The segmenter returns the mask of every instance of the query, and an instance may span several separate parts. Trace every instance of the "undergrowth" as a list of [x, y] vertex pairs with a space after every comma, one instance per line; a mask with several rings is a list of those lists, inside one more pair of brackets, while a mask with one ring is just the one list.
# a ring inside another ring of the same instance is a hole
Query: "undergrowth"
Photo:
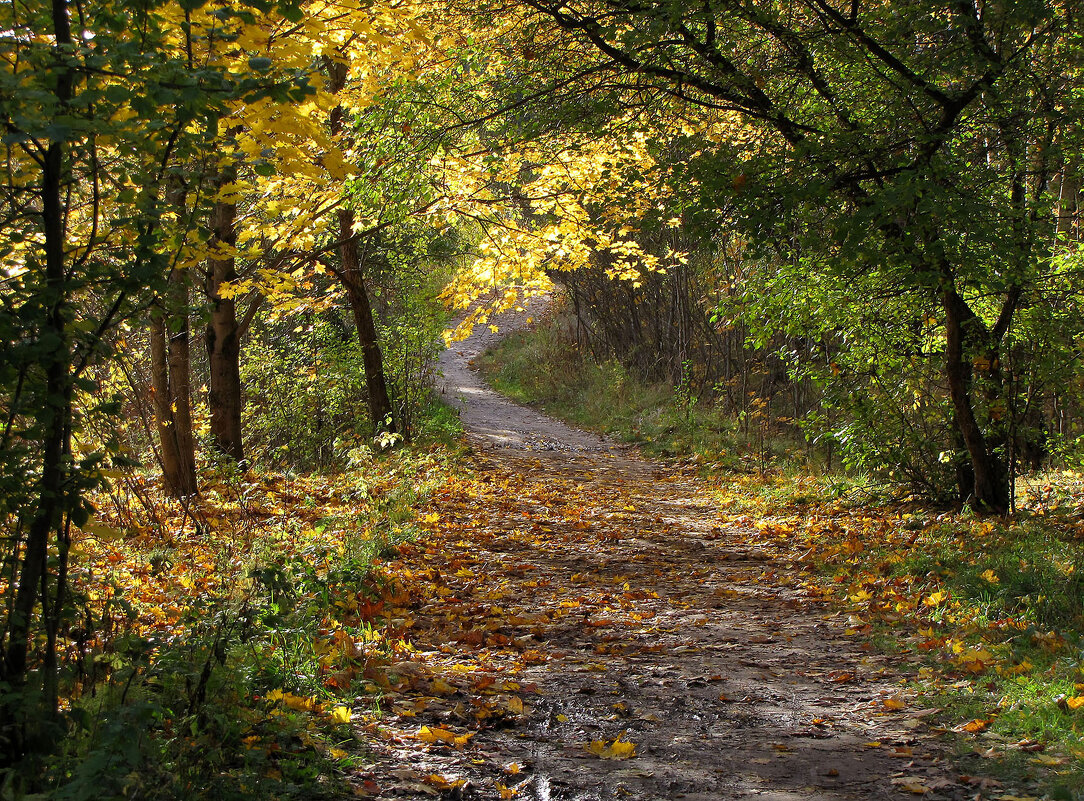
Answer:
[[531, 328], [513, 332], [479, 359], [480, 369], [495, 389], [519, 403], [536, 406], [554, 416], [579, 427], [638, 445], [651, 457], [685, 457], [712, 467], [740, 471], [764, 471], [785, 462], [806, 462], [811, 452], [790, 433], [782, 430], [756, 406], [741, 420], [708, 403], [697, 402], [682, 386], [646, 382], [615, 360], [600, 362], [580, 350], [556, 325], [544, 322]]
[[[110, 492], [96, 496], [97, 518], [73, 539], [78, 568], [72, 575], [74, 615], [63, 625], [58, 644], [65, 665], [61, 723], [50, 734], [60, 748], [39, 747], [29, 760], [0, 778], [0, 799], [56, 798], [72, 801], [119, 798], [183, 799], [333, 798], [345, 794], [342, 769], [364, 758], [364, 748], [349, 722], [379, 704], [382, 688], [366, 678], [367, 670], [400, 658], [409, 647], [373, 623], [387, 599], [397, 597], [396, 581], [381, 565], [418, 533], [417, 509], [447, 478], [456, 454], [441, 445], [416, 446], [378, 455], [358, 446], [346, 471], [329, 475], [243, 472], [225, 465], [203, 471], [201, 496], [181, 503], [163, 496], [156, 476], [129, 475], [116, 479]], [[441, 436], [454, 424], [442, 415], [431, 426]]]

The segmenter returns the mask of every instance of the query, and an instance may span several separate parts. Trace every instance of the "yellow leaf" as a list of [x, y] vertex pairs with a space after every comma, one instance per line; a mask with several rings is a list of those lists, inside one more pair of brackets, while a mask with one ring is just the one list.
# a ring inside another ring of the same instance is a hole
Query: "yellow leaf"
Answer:
[[991, 569], [989, 569], [980, 574], [981, 578], [990, 583], [995, 584], [999, 583], [999, 578], [995, 572]]
[[441, 695], [448, 695], [456, 692], [456, 688], [438, 677], [432, 680], [430, 688], [433, 693]]
[[450, 779], [439, 774], [430, 774], [421, 778], [421, 782], [441, 790], [451, 790], [461, 786], [466, 782], [462, 779]]
[[897, 697], [891, 697], [883, 700], [882, 702], [885, 708], [890, 710], [897, 711], [906, 708], [906, 703], [901, 699]]
[[944, 591], [938, 591], [926, 597], [923, 601], [924, 604], [931, 607], [935, 607], [941, 604], [946, 599], [947, 595]]
[[1084, 696], [1076, 696], [1072, 697], [1065, 698], [1066, 705], [1072, 710], [1080, 709], [1084, 704]]
[[335, 706], [330, 713], [330, 718], [332, 722], [344, 724], [349, 723], [352, 718], [352, 713], [349, 707], [343, 706]]
[[586, 750], [598, 756], [603, 757], [607, 747], [605, 742], [601, 740], [594, 740], [585, 746]]
[[418, 740], [430, 744], [439, 742], [454, 745], [456, 741], [456, 736], [453, 732], [437, 727], [422, 726], [416, 735]]
[[1039, 754], [1031, 759], [1031, 763], [1047, 766], [1058, 766], [1066, 764], [1068, 760], [1066, 757], [1060, 757], [1043, 754]]
[[906, 778], [895, 780], [892, 782], [902, 789], [913, 794], [919, 795], [923, 795], [930, 792], [930, 788], [917, 779]]
[[628, 742], [622, 740], [623, 734], [617, 737], [612, 743], [608, 744], [604, 741], [600, 740], [593, 741], [585, 746], [586, 750], [603, 759], [607, 759], [622, 760], [631, 758], [636, 755], [636, 747], [634, 743]]

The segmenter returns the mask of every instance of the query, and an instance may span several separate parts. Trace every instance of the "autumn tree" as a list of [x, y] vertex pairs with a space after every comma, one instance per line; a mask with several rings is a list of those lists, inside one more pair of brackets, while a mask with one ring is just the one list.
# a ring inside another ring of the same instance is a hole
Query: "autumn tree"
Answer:
[[[255, 72], [228, 73], [217, 65], [194, 61], [184, 44], [192, 9], [162, 4], [97, 3], [89, 7], [57, 1], [5, 7], [0, 13], [0, 41], [4, 174], [0, 190], [4, 260], [0, 315], [0, 375], [4, 424], [0, 445], [3, 480], [0, 507], [5, 534], [3, 550], [4, 615], [0, 635], [0, 737], [3, 762], [14, 762], [29, 750], [47, 748], [59, 734], [56, 636], [70, 608], [68, 581], [71, 528], [85, 524], [93, 512], [84, 493], [100, 483], [110, 443], [93, 443], [84, 436], [84, 422], [95, 413], [111, 413], [108, 398], [97, 398], [87, 369], [109, 352], [109, 333], [124, 319], [144, 313], [174, 266], [167, 195], [174, 168], [210, 154], [216, 133], [205, 121], [223, 113], [230, 100], [274, 94], [284, 98], [298, 87], [288, 80], [274, 85]], [[251, 20], [251, 8], [239, 6], [219, 15]]]

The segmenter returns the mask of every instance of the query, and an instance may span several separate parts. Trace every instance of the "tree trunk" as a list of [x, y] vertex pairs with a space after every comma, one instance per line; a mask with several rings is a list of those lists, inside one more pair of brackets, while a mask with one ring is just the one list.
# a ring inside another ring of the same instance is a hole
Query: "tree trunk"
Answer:
[[[382, 431], [393, 432], [397, 430], [393, 406], [389, 396], [381, 351], [356, 239], [353, 229], [355, 220], [353, 211], [347, 207], [337, 211], [340, 244], [338, 249], [341, 265], [335, 274], [345, 288], [354, 318], [359, 342], [362, 348], [370, 412], [374, 433]], [[334, 94], [344, 89], [347, 75], [347, 64], [327, 58], [325, 64], [329, 73], [328, 91]], [[344, 134], [345, 110], [340, 104], [331, 111], [329, 123], [333, 136]]]
[[175, 435], [177, 439], [180, 467], [184, 480], [180, 486], [186, 495], [195, 494], [198, 490], [196, 467], [195, 446], [191, 407], [191, 376], [190, 331], [188, 305], [188, 288], [185, 275], [173, 275], [170, 283], [175, 281], [177, 287], [175, 300], [181, 304], [175, 307], [177, 330], [170, 335], [168, 343], [169, 391], [174, 405]]
[[356, 240], [352, 238], [354, 216], [352, 211], [343, 209], [338, 212], [340, 243], [339, 252], [341, 263], [340, 279], [346, 289], [363, 355], [370, 413], [375, 432], [393, 432], [397, 431], [393, 407], [388, 392], [382, 357], [369, 297], [362, 272]]
[[183, 276], [176, 271], [169, 278], [169, 292], [158, 308], [151, 311], [151, 373], [156, 421], [161, 448], [163, 474], [166, 490], [173, 498], [189, 497], [198, 491], [190, 400], [190, 361], [187, 287]]
[[[242, 439], [242, 399], [240, 373], [240, 328], [237, 320], [235, 299], [222, 297], [219, 292], [223, 284], [237, 279], [234, 251], [236, 240], [236, 205], [220, 201], [215, 203], [211, 215], [211, 253], [208, 259], [207, 294], [211, 302], [211, 313], [205, 334], [209, 363], [209, 387], [208, 400], [212, 441], [216, 450], [238, 462], [244, 459]], [[232, 182], [236, 177], [236, 167], [227, 167], [220, 171], [214, 184], [216, 188]]]
[[151, 386], [156, 426], [160, 447], [160, 457], [166, 491], [172, 497], [180, 497], [184, 494], [180, 489], [183, 481], [175, 423], [169, 388], [169, 367], [167, 359], [167, 342], [165, 310], [160, 306], [151, 310], [149, 331], [151, 366]]
[[[976, 349], [965, 347], [970, 343], [987, 338], [984, 324], [950, 284], [942, 288], [942, 302], [946, 317], [946, 371], [957, 430], [968, 454], [973, 482], [970, 501], [974, 509], [981, 513], [1006, 514], [1009, 509], [1009, 487], [1008, 474], [1003, 460], [984, 434], [975, 414], [973, 399], [974, 380], [973, 367], [968, 352]], [[996, 350], [987, 343], [980, 351], [986, 359], [996, 359]]]

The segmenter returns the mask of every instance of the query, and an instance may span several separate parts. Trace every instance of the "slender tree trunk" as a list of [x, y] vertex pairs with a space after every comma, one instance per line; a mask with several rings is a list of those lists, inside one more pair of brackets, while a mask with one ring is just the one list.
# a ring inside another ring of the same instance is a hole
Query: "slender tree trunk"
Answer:
[[174, 409], [175, 435], [177, 439], [180, 471], [184, 479], [179, 486], [186, 496], [198, 492], [193, 424], [191, 406], [191, 363], [188, 288], [186, 276], [174, 273], [170, 280], [175, 292], [174, 299], [177, 324], [168, 341], [169, 389]]
[[[341, 265], [335, 273], [346, 290], [363, 355], [370, 414], [375, 431], [397, 431], [393, 407], [388, 390], [382, 355], [368, 291], [365, 283], [363, 267], [353, 229], [355, 219], [353, 211], [347, 206], [337, 212], [340, 244], [338, 250]], [[328, 92], [337, 93], [344, 88], [347, 75], [347, 65], [327, 58], [326, 63], [329, 74]], [[344, 135], [345, 111], [341, 105], [335, 107], [330, 114], [329, 124], [333, 136]]]
[[375, 431], [396, 432], [396, 423], [393, 408], [388, 391], [382, 356], [368, 293], [364, 280], [356, 241], [353, 237], [353, 211], [343, 209], [338, 212], [340, 244], [339, 251], [341, 266], [340, 279], [346, 289], [363, 355], [370, 413]]
[[[207, 294], [211, 302], [211, 316], [206, 328], [205, 338], [209, 361], [209, 393], [210, 423], [213, 445], [220, 452], [236, 461], [244, 459], [242, 439], [242, 398], [240, 374], [240, 333], [234, 299], [222, 297], [219, 292], [223, 284], [237, 279], [236, 262], [233, 253], [236, 242], [236, 204], [219, 201], [215, 203], [211, 215], [211, 254], [208, 260]], [[229, 167], [221, 169], [214, 185], [222, 186], [236, 180], [236, 168]]]
[[1080, 181], [1076, 169], [1075, 161], [1068, 161], [1064, 166], [1056, 182], [1058, 199], [1056, 208], [1057, 214], [1056, 236], [1060, 240], [1076, 240], [1079, 236], [1079, 197]]
[[181, 490], [182, 475], [176, 429], [169, 388], [169, 367], [167, 357], [167, 340], [165, 310], [160, 306], [151, 310], [149, 331], [151, 366], [151, 386], [156, 425], [160, 445], [161, 463], [166, 491], [175, 498], [183, 494]]
[[[942, 303], [946, 316], [946, 375], [954, 411], [956, 428], [968, 454], [973, 482], [971, 502], [976, 511], [984, 513], [1006, 514], [1009, 508], [1009, 483], [1004, 461], [996, 451], [995, 443], [989, 442], [976, 417], [973, 400], [974, 382], [973, 366], [969, 356], [967, 344], [983, 337], [985, 325], [950, 284], [942, 288]], [[980, 351], [987, 359], [996, 358], [996, 351], [988, 345]]]
[[161, 446], [163, 474], [167, 492], [174, 497], [189, 497], [198, 491], [190, 399], [190, 360], [187, 286], [183, 275], [175, 271], [170, 277], [168, 294], [159, 307], [151, 311], [151, 373], [157, 429]]

